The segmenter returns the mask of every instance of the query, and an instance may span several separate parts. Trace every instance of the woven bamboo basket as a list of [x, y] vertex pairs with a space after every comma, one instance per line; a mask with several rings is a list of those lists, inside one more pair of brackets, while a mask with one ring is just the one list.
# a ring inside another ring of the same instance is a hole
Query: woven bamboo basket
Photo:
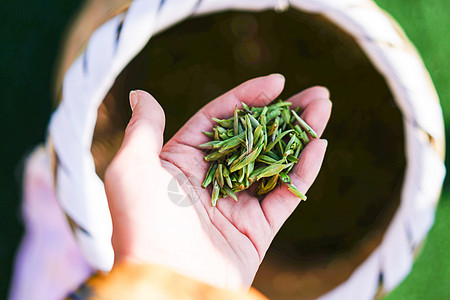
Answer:
[[283, 98], [312, 85], [324, 85], [330, 89], [333, 106], [332, 118], [324, 135], [329, 145], [321, 173], [308, 194], [309, 200], [301, 204], [276, 237], [255, 279], [254, 286], [273, 299], [371, 299], [393, 289], [409, 272], [415, 256], [432, 223], [444, 176], [444, 126], [438, 98], [429, 76], [415, 49], [395, 21], [369, 0], [207, 0], [125, 1], [88, 1], [68, 34], [62, 54], [55, 90], [59, 104], [50, 122], [48, 143], [53, 152], [57, 195], [86, 259], [94, 268], [108, 270], [114, 261], [110, 240], [112, 228], [102, 180], [105, 169], [119, 147], [130, 114], [127, 97], [129, 90], [139, 88], [148, 90], [159, 100], [167, 115], [166, 139], [170, 137], [199, 107], [244, 80], [273, 72], [281, 72], [287, 79]]

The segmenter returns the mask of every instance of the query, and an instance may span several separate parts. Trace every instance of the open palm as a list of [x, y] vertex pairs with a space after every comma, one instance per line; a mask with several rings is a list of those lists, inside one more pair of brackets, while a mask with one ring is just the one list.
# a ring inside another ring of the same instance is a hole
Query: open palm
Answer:
[[[203, 159], [205, 153], [196, 146], [209, 140], [200, 131], [210, 131], [214, 125], [211, 117], [228, 118], [233, 115], [234, 109], [242, 100], [251, 106], [264, 106], [276, 98], [284, 88], [284, 77], [275, 74], [247, 81], [206, 105], [189, 120], [170, 141], [163, 146], [164, 114], [158, 103], [148, 94], [142, 91], [132, 92], [131, 106], [137, 101], [121, 148], [106, 173], [105, 185], [113, 221], [113, 244], [116, 255], [116, 263], [123, 260], [166, 265], [181, 273], [220, 287], [235, 288], [249, 287], [269, 246], [278, 230], [301, 201], [283, 185], [269, 193], [262, 199], [249, 190], [237, 194], [239, 201], [228, 198], [220, 199], [216, 207], [210, 207], [211, 191], [200, 186], [209, 166]], [[330, 115], [331, 106], [327, 89], [316, 87], [304, 91], [288, 99], [294, 107], [301, 106], [301, 116], [321, 136]], [[327, 144], [325, 140], [315, 139], [310, 142], [301, 153], [299, 162], [290, 173], [291, 181], [305, 194], [319, 172]], [[174, 184], [182, 187], [178, 194], [183, 199], [182, 206], [171, 197], [170, 189]]]

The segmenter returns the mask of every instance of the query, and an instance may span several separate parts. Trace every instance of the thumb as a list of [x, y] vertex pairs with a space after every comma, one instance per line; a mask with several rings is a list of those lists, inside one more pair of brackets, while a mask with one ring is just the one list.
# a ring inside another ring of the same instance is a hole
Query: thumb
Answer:
[[147, 92], [140, 90], [131, 91], [129, 95], [130, 104], [132, 111], [132, 116], [127, 126], [122, 144], [122, 149], [126, 148], [148, 154], [153, 153], [159, 155], [163, 144], [163, 135], [165, 123], [165, 116], [164, 111], [157, 101]]

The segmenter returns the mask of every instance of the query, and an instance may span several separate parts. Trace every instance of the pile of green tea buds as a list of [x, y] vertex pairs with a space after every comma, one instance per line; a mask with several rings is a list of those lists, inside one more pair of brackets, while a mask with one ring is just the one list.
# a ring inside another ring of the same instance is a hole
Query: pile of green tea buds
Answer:
[[298, 116], [299, 106], [294, 110], [289, 109], [292, 103], [279, 100], [275, 103], [262, 107], [249, 107], [243, 102], [241, 110], [236, 106], [233, 117], [226, 119], [213, 119], [218, 125], [214, 127], [212, 132], [202, 132], [214, 140], [200, 145], [197, 147], [210, 151], [203, 159], [212, 163], [201, 186], [205, 188], [212, 183], [211, 205], [216, 206], [218, 199], [229, 196], [237, 201], [236, 193], [249, 188], [253, 183], [257, 183], [256, 193], [260, 195], [267, 193], [276, 187], [279, 182], [286, 185], [291, 192], [302, 200], [306, 200], [306, 196], [301, 193], [292, 183], [288, 174], [299, 159], [299, 154], [309, 141], [308, 133], [312, 138], [317, 138], [317, 135], [309, 125]]

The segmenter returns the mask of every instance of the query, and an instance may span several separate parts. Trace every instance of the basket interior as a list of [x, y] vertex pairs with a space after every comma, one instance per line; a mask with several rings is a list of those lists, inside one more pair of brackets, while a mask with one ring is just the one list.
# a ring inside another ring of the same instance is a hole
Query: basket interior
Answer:
[[[166, 141], [204, 104], [247, 79], [276, 72], [286, 75], [286, 86], [280, 98], [285, 99], [301, 90], [314, 85], [322, 85], [329, 88], [333, 105], [332, 115], [323, 137], [330, 141], [320, 174], [308, 193], [308, 201], [302, 202], [277, 235], [257, 276], [255, 285], [270, 298], [315, 297], [337, 285], [348, 277], [353, 269], [364, 260], [378, 244], [399, 203], [401, 188], [405, 169], [404, 140], [402, 116], [384, 79], [350, 36], [323, 17], [289, 9], [282, 13], [271, 11], [253, 13], [247, 12], [227, 12], [189, 19], [153, 37], [147, 45], [122, 72], [109, 92], [100, 108], [92, 148], [98, 174], [102, 178], [106, 167], [120, 145], [124, 129], [130, 117], [128, 94], [131, 89], [143, 89], [148, 91], [160, 102], [166, 113], [167, 120], [165, 134]], [[289, 278], [303, 283], [289, 284]], [[283, 274], [292, 274], [281, 278]]]

